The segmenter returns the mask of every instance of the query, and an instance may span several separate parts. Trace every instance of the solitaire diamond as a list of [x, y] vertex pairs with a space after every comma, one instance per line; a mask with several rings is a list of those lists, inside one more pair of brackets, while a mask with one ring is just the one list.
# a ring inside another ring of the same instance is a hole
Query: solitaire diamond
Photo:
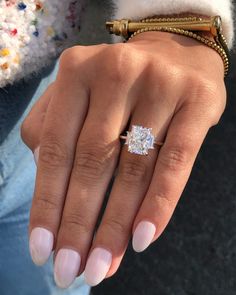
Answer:
[[127, 136], [125, 144], [128, 145], [128, 151], [131, 153], [139, 155], [148, 155], [149, 148], [150, 149], [154, 149], [154, 137], [152, 134], [152, 128], [145, 128], [141, 126], [132, 126], [132, 128], [131, 132], [127, 132]]

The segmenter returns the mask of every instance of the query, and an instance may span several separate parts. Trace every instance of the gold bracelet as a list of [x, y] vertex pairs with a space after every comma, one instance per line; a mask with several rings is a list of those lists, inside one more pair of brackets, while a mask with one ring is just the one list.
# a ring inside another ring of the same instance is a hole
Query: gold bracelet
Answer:
[[[213, 49], [220, 55], [224, 63], [225, 77], [229, 70], [229, 52], [226, 40], [222, 33], [222, 22], [219, 16], [209, 18], [195, 17], [190, 17], [179, 17], [157, 18], [146, 18], [139, 21], [133, 21], [125, 19], [106, 22], [106, 26], [108, 30], [111, 34], [115, 34], [124, 37], [126, 41], [131, 39], [138, 34], [145, 32], [152, 31], [160, 31], [173, 33], [178, 34], [185, 36], [190, 37], [201, 42], [209, 47]], [[200, 36], [197, 32], [206, 32], [210, 33], [214, 37], [214, 41], [204, 37]]]
[[157, 31], [168, 32], [185, 36], [190, 37], [201, 42], [211, 48], [215, 50], [221, 57], [223, 61], [224, 65], [224, 75], [227, 76], [229, 69], [229, 59], [226, 53], [222, 47], [218, 45], [214, 42], [195, 33], [188, 31], [180, 29], [163, 27], [151, 27], [153, 28], [149, 28], [141, 29], [137, 31], [130, 36], [128, 40], [132, 39], [135, 36], [141, 33], [151, 31]]

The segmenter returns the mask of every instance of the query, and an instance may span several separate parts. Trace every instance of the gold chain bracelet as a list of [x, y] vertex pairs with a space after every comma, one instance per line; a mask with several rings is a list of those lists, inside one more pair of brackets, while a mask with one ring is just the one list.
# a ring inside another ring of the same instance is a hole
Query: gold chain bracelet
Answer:
[[153, 31], [157, 31], [168, 32], [185, 36], [190, 37], [201, 42], [211, 48], [215, 50], [221, 57], [223, 61], [224, 65], [224, 75], [227, 76], [229, 69], [229, 61], [228, 57], [226, 53], [222, 47], [216, 44], [216, 42], [214, 42], [195, 33], [188, 31], [180, 29], [163, 27], [151, 27], [153, 28], [146, 27], [148, 28], [138, 30], [129, 37], [127, 41], [131, 39], [137, 35], [144, 32]]
[[[226, 40], [222, 33], [222, 23], [221, 18], [217, 16], [209, 18], [205, 18], [193, 16], [186, 17], [178, 17], [156, 18], [152, 17], [143, 19], [139, 21], [133, 21], [125, 19], [106, 22], [106, 26], [110, 33], [125, 37], [126, 42], [131, 39], [138, 34], [145, 32], [152, 31], [160, 31], [173, 33], [189, 37], [199, 41], [200, 42], [213, 49], [220, 55], [223, 61], [224, 65], [224, 72], [226, 77], [229, 70], [229, 52]], [[206, 32], [210, 33], [214, 37], [214, 41], [213, 41], [198, 34], [198, 32]]]

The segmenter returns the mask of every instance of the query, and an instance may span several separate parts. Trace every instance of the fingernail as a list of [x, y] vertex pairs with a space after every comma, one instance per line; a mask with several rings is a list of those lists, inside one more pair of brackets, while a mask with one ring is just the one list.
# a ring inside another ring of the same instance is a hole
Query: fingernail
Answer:
[[141, 252], [145, 250], [151, 243], [154, 237], [156, 230], [156, 228], [154, 224], [150, 222], [146, 221], [141, 221], [136, 228], [134, 233], [132, 242], [133, 248], [136, 252]]
[[75, 251], [70, 249], [60, 249], [58, 253], [55, 260], [54, 278], [56, 283], [58, 287], [63, 288], [68, 288], [74, 281], [78, 274], [80, 268], [81, 258], [78, 252]]
[[46, 263], [51, 254], [53, 247], [53, 234], [49, 231], [43, 228], [37, 227], [32, 230], [29, 243], [30, 252], [32, 259], [35, 264], [40, 266]]
[[34, 153], [34, 159], [37, 167], [39, 156], [39, 147], [38, 147], [34, 150], [33, 155]]
[[87, 263], [85, 269], [84, 275], [86, 283], [91, 286], [95, 286], [99, 284], [102, 280], [103, 281], [110, 268], [112, 261], [112, 254], [108, 251], [102, 248], [95, 248], [91, 253], [87, 261]]

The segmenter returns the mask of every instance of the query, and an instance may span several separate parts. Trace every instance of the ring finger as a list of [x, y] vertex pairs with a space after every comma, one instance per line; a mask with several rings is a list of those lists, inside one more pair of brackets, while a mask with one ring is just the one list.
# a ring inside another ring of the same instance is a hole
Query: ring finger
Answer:
[[[125, 97], [124, 92], [116, 92], [116, 99], [110, 104], [111, 93], [115, 93], [112, 85], [104, 85], [104, 89], [101, 87], [92, 89], [91, 93], [89, 110], [77, 143], [77, 148], [64, 208], [57, 242], [55, 264], [55, 280], [58, 286], [65, 288], [70, 285], [77, 275], [81, 273], [84, 267], [93, 236], [93, 233], [105, 194], [107, 188], [113, 172], [115, 168], [120, 151], [119, 134], [126, 124], [130, 114], [130, 106], [125, 103], [120, 103]], [[103, 99], [100, 99], [101, 95]]]
[[[152, 177], [158, 152], [158, 148], [149, 151], [149, 155], [145, 156], [136, 154], [132, 154], [127, 150], [127, 146], [124, 146], [121, 155], [118, 172], [103, 218], [96, 235], [85, 269], [85, 276], [87, 283], [93, 286], [98, 284], [106, 277], [110, 276], [115, 273], [125, 252], [131, 234], [132, 224], [140, 205], [149, 186]], [[146, 102], [137, 104], [139, 105], [134, 112], [131, 120], [131, 124], [149, 127], [153, 127], [152, 132], [158, 141], [163, 141], [167, 128], [172, 116], [171, 111], [167, 105], [158, 103], [154, 106]], [[143, 117], [144, 111], [148, 116]]]

